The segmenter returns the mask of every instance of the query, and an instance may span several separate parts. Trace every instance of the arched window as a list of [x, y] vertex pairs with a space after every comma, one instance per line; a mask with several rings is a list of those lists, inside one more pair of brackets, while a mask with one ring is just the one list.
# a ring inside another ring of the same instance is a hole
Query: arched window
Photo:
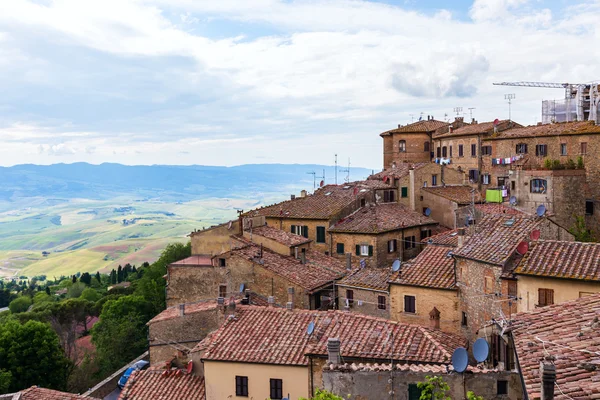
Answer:
[[404, 140], [400, 140], [399, 143], [399, 152], [406, 152], [406, 141]]
[[424, 152], [430, 152], [430, 145], [429, 141], [425, 141], [427, 142], [424, 142]]

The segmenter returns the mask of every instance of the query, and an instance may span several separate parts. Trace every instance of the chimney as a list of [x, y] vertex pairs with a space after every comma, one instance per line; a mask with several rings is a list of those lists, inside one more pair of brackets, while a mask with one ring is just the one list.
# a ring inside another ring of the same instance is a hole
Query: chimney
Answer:
[[306, 264], [306, 254], [305, 252], [301, 252], [301, 262], [302, 264]]
[[305, 190], [301, 190], [300, 195], [302, 197], [306, 197], [307, 195], [307, 191]]
[[179, 316], [184, 316], [185, 314], [185, 304], [179, 304]]
[[472, 124], [477, 124], [477, 122], [473, 117], [471, 123]]
[[289, 311], [293, 310], [293, 302], [287, 302], [286, 305], [286, 309]]
[[449, 125], [449, 133], [452, 133], [453, 131], [453, 126], [451, 125]]
[[542, 383], [541, 388], [541, 400], [554, 400], [554, 388], [556, 380], [556, 369], [554, 365], [548, 360], [544, 360], [540, 362], [540, 371]]
[[287, 291], [288, 295], [288, 304], [291, 304], [291, 308], [293, 308], [294, 304], [294, 294], [295, 292], [294, 287], [288, 287]]
[[270, 307], [274, 307], [275, 301], [274, 296], [268, 296], [268, 306]]
[[436, 330], [440, 330], [440, 311], [435, 307], [434, 307], [429, 314], [430, 322], [430, 328]]
[[346, 268], [349, 272], [352, 268], [352, 254], [350, 253], [346, 253]]
[[218, 297], [217, 300], [217, 304], [221, 306], [225, 305], [224, 304], [224, 298], [222, 297]]
[[291, 196], [291, 200], [295, 200], [295, 196], [296, 197], [293, 193]]
[[465, 233], [465, 228], [463, 227], [459, 228], [458, 229], [458, 248], [460, 248], [462, 247], [464, 243]]
[[328, 363], [333, 364], [340, 364], [341, 362], [340, 350], [341, 344], [339, 338], [328, 338], [327, 344], [328, 358]]
[[229, 301], [228, 307], [228, 311], [230, 315], [234, 315], [236, 310], [236, 307], [235, 298], [232, 296]]
[[295, 260], [296, 259], [298, 259], [298, 247], [294, 247]]

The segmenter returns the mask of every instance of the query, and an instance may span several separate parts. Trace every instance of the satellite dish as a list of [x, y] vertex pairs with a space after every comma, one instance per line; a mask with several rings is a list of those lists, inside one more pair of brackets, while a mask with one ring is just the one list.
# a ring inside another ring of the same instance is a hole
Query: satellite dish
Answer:
[[495, 127], [499, 125], [500, 121], [499, 119], [495, 119], [493, 122], [493, 126]]
[[469, 227], [471, 220], [470, 216], [467, 215], [465, 219], [465, 226], [468, 227]]
[[426, 208], [424, 212], [425, 216], [430, 216], [431, 212], [431, 209], [427, 208]]
[[433, 243], [433, 239], [429, 238], [427, 241], [428, 244], [432, 244]]
[[489, 352], [489, 346], [487, 342], [484, 338], [480, 338], [475, 341], [473, 348], [473, 355], [477, 362], [482, 362], [486, 360], [488, 356]]
[[395, 272], [399, 271], [399, 270], [401, 266], [401, 261], [399, 260], [395, 260], [392, 265], [392, 271]]
[[324, 180], [321, 180], [319, 184], [320, 187], [323, 187], [324, 185]]
[[307, 330], [307, 334], [310, 335], [314, 332], [315, 325], [314, 322], [311, 321], [308, 326]]
[[233, 229], [232, 228], [232, 223], [234, 222], [230, 221], [229, 220], [228, 229], [229, 230]]
[[245, 284], [243, 282], [242, 284], [241, 282], [240, 287], [239, 289], [240, 293], [244, 293], [245, 288]]
[[465, 371], [468, 365], [468, 355], [467, 350], [463, 347], [458, 347], [454, 352], [452, 356], [452, 365], [455, 371], [461, 373]]
[[511, 196], [509, 200], [509, 204], [513, 206], [515, 206], [517, 204], [517, 200], [516, 196]]
[[527, 253], [528, 249], [529, 246], [527, 242], [523, 241], [522, 243], [521, 241], [517, 247], [517, 251], [520, 255], [524, 255]]
[[543, 205], [538, 206], [536, 212], [536, 213], [538, 217], [542, 217], [546, 212], [546, 208], [545, 205], [541, 204]]
[[360, 267], [363, 268], [367, 267], [366, 266], [366, 261], [363, 259], [361, 259], [359, 263], [360, 263]]
[[191, 361], [189, 361], [186, 367], [186, 371], [188, 374], [192, 374], [191, 373], [193, 369], [193, 362]]
[[533, 240], [538, 240], [540, 238], [541, 234], [540, 230], [536, 230], [538, 229], [531, 231], [530, 238]]

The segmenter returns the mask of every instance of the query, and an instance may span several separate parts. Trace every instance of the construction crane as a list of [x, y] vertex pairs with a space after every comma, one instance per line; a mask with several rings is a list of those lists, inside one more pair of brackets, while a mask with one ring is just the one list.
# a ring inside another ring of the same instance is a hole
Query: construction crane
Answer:
[[[555, 88], [561, 88], [565, 90], [565, 100], [564, 104], [557, 104], [557, 101], [546, 100], [542, 102], [542, 117], [544, 123], [555, 122], [569, 122], [575, 119], [579, 121], [592, 120], [598, 123], [600, 114], [597, 107], [600, 103], [600, 94], [598, 83], [564, 83], [542, 82], [518, 81], [516, 82], [503, 82], [493, 83], [493, 85], [524, 87]], [[574, 108], [571, 100], [575, 99]]]

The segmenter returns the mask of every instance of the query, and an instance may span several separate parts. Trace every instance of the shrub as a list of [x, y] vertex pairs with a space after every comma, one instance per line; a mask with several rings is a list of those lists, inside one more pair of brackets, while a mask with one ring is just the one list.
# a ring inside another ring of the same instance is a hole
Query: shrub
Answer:
[[553, 160], [552, 163], [552, 169], [556, 170], [561, 169], [563, 169], [563, 167], [559, 160]]
[[9, 305], [9, 310], [10, 308], [11, 313], [15, 314], [23, 312], [26, 312], [31, 305], [32, 304], [32, 300], [27, 296], [20, 296], [12, 301]]
[[566, 167], [569, 169], [575, 169], [576, 167], [576, 163], [571, 159], [569, 159], [566, 164]]
[[585, 165], [584, 166], [584, 161], [582, 156], [578, 156], [577, 159], [577, 168], [579, 169], [583, 169]]
[[546, 158], [544, 161], [544, 168], [547, 169], [552, 169], [553, 164], [551, 159], [550, 158]]

